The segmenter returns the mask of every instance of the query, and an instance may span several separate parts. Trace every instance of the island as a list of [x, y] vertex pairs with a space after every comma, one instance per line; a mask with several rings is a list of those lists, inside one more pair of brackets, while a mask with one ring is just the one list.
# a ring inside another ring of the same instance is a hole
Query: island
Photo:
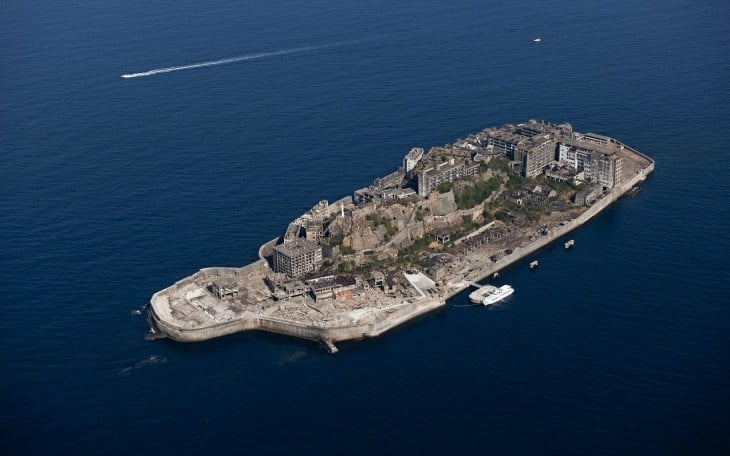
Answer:
[[290, 223], [283, 234], [260, 246], [257, 261], [242, 267], [212, 267], [203, 269], [153, 294], [147, 312], [151, 339], [166, 337], [181, 342], [201, 341], [249, 330], [262, 330], [320, 342], [332, 353], [337, 352], [336, 342], [376, 337], [399, 325], [445, 306], [448, 299], [579, 227], [626, 193], [631, 194], [654, 168], [653, 159], [612, 138], [599, 134], [574, 132], [571, 125], [532, 121], [489, 128], [441, 147], [410, 149], [397, 170], [334, 202], [320, 201]]

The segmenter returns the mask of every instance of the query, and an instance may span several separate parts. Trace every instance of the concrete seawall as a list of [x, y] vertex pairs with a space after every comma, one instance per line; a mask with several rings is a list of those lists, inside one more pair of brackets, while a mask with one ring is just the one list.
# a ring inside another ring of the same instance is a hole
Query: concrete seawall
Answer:
[[271, 255], [273, 248], [279, 240], [279, 236], [261, 245], [258, 252], [259, 259], [265, 261], [265, 257]]
[[156, 314], [152, 305], [149, 309], [148, 316], [151, 326], [157, 331], [178, 342], [198, 342], [250, 330], [260, 330], [310, 340], [323, 342], [331, 352], [335, 352], [334, 343], [349, 340], [357, 340], [378, 336], [413, 319], [443, 307], [447, 302], [442, 298], [427, 298], [405, 306], [403, 309], [394, 312], [383, 320], [374, 323], [348, 326], [328, 327], [312, 325], [251, 313], [246, 313], [239, 319], [202, 328], [189, 329], [178, 326], [165, 321]]
[[[148, 322], [158, 335], [162, 334], [178, 342], [198, 342], [250, 330], [259, 330], [311, 340], [323, 342], [331, 352], [337, 351], [333, 343], [349, 340], [356, 340], [378, 336], [419, 316], [441, 308], [446, 304], [445, 299], [435, 297], [418, 300], [392, 312], [386, 318], [375, 323], [329, 327], [325, 325], [312, 325], [250, 312], [246, 312], [234, 320], [210, 325], [202, 328], [187, 328], [174, 324], [157, 313], [155, 309], [156, 302], [172, 291], [181, 289], [192, 283], [219, 276], [243, 276], [266, 260], [259, 260], [242, 268], [222, 267], [204, 268], [193, 274], [154, 294], [148, 310]], [[267, 245], [276, 242], [272, 240]]]
[[[467, 278], [473, 281], [482, 280], [507, 267], [551, 243], [584, 224], [622, 196], [631, 188], [645, 179], [647, 175], [654, 171], [655, 163], [648, 157], [637, 152], [640, 155], [650, 161], [649, 165], [641, 170], [630, 179], [616, 187], [608, 194], [598, 200], [589, 208], [579, 216], [562, 226], [552, 230], [545, 236], [523, 247], [518, 247], [513, 250], [512, 254], [499, 260], [489, 267], [480, 270], [476, 276]], [[460, 293], [470, 286], [466, 285], [450, 291], [447, 295], [447, 300]]]
[[[337, 351], [334, 343], [349, 340], [356, 340], [378, 336], [413, 319], [443, 307], [448, 299], [465, 290], [468, 285], [449, 290], [445, 295], [413, 300], [373, 323], [354, 325], [329, 326], [325, 321], [320, 324], [308, 324], [292, 320], [288, 320], [252, 312], [244, 312], [230, 321], [211, 324], [205, 327], [187, 328], [170, 323], [171, 318], [166, 318], [155, 310], [156, 304], [167, 302], [166, 294], [185, 287], [200, 280], [218, 276], [229, 276], [243, 277], [266, 261], [263, 257], [277, 242], [277, 238], [263, 244], [259, 250], [259, 260], [242, 268], [205, 268], [154, 294], [151, 299], [148, 311], [148, 318], [150, 325], [157, 334], [162, 334], [174, 340], [182, 342], [198, 342], [250, 330], [259, 330], [322, 342], [333, 353]], [[654, 162], [648, 156], [635, 152], [650, 161], [649, 165], [597, 201], [577, 218], [549, 231], [548, 234], [523, 247], [516, 247], [511, 254], [474, 272], [472, 277], [463, 277], [467, 280], [475, 281], [484, 279], [524, 258], [584, 224], [622, 196], [632, 187], [641, 181], [654, 170]]]

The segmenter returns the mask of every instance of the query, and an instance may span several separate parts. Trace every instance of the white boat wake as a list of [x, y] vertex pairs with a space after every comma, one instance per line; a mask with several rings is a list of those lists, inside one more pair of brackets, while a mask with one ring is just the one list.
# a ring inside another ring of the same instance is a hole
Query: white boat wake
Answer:
[[154, 69], [142, 72], [122, 74], [121, 77], [126, 79], [150, 76], [165, 73], [229, 64], [244, 61], [270, 57], [301, 53], [316, 50], [334, 47], [343, 46], [360, 42], [361, 41], [343, 41], [327, 44], [286, 49], [264, 52], [252, 53], [233, 57], [176, 66]]

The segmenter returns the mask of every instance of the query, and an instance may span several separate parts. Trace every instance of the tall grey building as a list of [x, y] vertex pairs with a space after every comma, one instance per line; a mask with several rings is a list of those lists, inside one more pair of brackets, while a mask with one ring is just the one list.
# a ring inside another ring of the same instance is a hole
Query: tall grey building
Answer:
[[274, 247], [273, 262], [273, 268], [275, 272], [284, 273], [291, 277], [299, 277], [309, 272], [317, 271], [322, 262], [322, 247], [304, 238], [299, 238]]

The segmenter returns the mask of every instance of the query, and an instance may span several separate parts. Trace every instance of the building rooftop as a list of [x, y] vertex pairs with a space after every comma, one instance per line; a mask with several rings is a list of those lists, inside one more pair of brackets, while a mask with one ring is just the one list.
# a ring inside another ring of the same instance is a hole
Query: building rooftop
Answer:
[[307, 280], [307, 282], [315, 292], [319, 290], [335, 287], [349, 286], [357, 284], [354, 276], [350, 275], [330, 275]]
[[608, 155], [612, 155], [617, 153], [619, 149], [615, 146], [599, 144], [595, 142], [573, 139], [562, 139], [558, 142], [572, 146], [574, 146], [603, 153]]
[[282, 289], [283, 289], [287, 292], [295, 292], [302, 289], [307, 287], [305, 283], [299, 280], [294, 280], [292, 281], [284, 282], [280, 284]]
[[430, 176], [439, 174], [453, 169], [457, 169], [465, 166], [467, 164], [463, 161], [459, 161], [454, 163], [446, 162], [439, 163], [435, 168], [431, 167], [423, 170], [423, 174], [430, 175]]
[[289, 257], [291, 257], [303, 254], [317, 250], [320, 246], [314, 243], [303, 238], [298, 238], [296, 239], [274, 247], [274, 251], [275, 250]]
[[546, 174], [555, 177], [566, 179], [572, 179], [578, 174], [578, 170], [572, 167], [561, 164], [557, 162], [553, 162], [546, 168]]
[[413, 147], [406, 156], [406, 158], [410, 159], [414, 159], [418, 157], [420, 155], [424, 154], [424, 150], [423, 148]]

